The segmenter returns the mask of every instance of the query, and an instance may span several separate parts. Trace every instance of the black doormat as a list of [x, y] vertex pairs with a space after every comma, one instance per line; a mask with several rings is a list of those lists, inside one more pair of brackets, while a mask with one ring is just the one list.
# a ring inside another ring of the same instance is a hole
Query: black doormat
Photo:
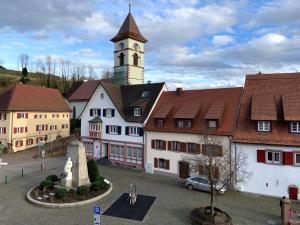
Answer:
[[137, 200], [135, 204], [136, 205], [130, 205], [129, 202], [129, 195], [128, 193], [124, 193], [102, 214], [105, 215], [116, 217], [129, 219], [133, 220], [142, 221], [151, 207], [156, 198], [157, 197], [141, 195], [137, 195]]

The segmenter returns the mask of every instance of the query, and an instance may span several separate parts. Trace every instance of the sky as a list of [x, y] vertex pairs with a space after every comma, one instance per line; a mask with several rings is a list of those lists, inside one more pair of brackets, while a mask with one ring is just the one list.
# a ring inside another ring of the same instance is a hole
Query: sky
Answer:
[[[295, 72], [300, 71], [300, 4], [299, 0], [164, 0], [130, 0], [132, 4], [131, 11], [141, 32], [149, 41], [145, 47], [145, 81], [158, 82], [165, 81], [170, 89], [177, 87], [188, 89], [239, 86], [243, 85], [246, 74], [282, 72]], [[94, 67], [99, 77], [105, 70], [112, 70], [113, 64], [113, 44], [110, 40], [118, 31], [128, 12], [128, 6], [129, 0], [65, 0], [1, 0], [0, 11], [0, 61], [6, 68], [18, 69], [18, 58], [20, 54], [27, 53], [32, 61], [45, 58], [49, 54], [58, 61], [62, 59]]]

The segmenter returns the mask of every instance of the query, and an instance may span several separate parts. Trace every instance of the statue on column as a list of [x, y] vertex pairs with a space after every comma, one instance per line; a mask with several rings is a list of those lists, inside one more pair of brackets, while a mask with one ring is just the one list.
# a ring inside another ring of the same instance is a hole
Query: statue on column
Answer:
[[65, 164], [63, 173], [64, 177], [62, 181], [62, 185], [63, 185], [68, 188], [71, 188], [72, 186], [72, 181], [73, 177], [72, 170], [73, 164], [71, 158], [72, 157], [68, 157], [68, 158]]

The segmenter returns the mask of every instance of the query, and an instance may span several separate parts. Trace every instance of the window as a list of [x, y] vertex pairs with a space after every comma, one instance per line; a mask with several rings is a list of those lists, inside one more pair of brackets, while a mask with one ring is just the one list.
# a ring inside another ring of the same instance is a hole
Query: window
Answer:
[[300, 153], [295, 153], [294, 155], [295, 161], [295, 165], [300, 165]]
[[33, 139], [27, 139], [27, 145], [32, 145], [33, 143]]
[[1, 119], [6, 120], [6, 113], [0, 113], [0, 121]]
[[257, 128], [258, 131], [265, 132], [270, 132], [271, 130], [271, 122], [269, 121], [258, 121]]
[[271, 151], [266, 151], [267, 156], [266, 159], [267, 157], [267, 162], [269, 163], [280, 164], [281, 162], [281, 152]]
[[291, 122], [290, 125], [290, 131], [293, 133], [300, 133], [300, 122]]
[[139, 134], [139, 128], [137, 127], [132, 126], [130, 127], [129, 128], [129, 135], [131, 135], [138, 136]]
[[0, 127], [0, 134], [6, 134], [6, 127]]
[[197, 153], [197, 144], [193, 143], [188, 143], [188, 153]]
[[108, 126], [109, 128], [109, 134], [121, 134], [121, 131], [120, 133], [121, 129], [120, 130], [121, 127], [120, 126], [112, 125]]
[[101, 99], [104, 99], [104, 93], [101, 93], [100, 96]]
[[101, 109], [96, 108], [92, 108], [91, 110], [90, 108], [90, 116], [94, 117], [98, 116], [101, 116]]
[[124, 65], [124, 55], [122, 52], [119, 56], [119, 65], [122, 66]]
[[162, 119], [157, 119], [156, 122], [156, 127], [158, 128], [162, 128], [164, 126], [163, 121]]
[[119, 50], [123, 50], [124, 48], [124, 43], [120, 43], [119, 46]]
[[202, 154], [207, 156], [210, 155], [213, 157], [222, 157], [223, 155], [223, 150], [222, 145], [212, 144], [203, 144], [202, 147]]
[[176, 123], [176, 127], [179, 128], [191, 128], [192, 126], [192, 121], [190, 120], [177, 120]]
[[19, 147], [23, 146], [23, 140], [19, 140], [15, 142], [15, 146], [18, 147]]
[[105, 116], [108, 117], [112, 117], [112, 109], [110, 108], [106, 109], [105, 110]]
[[174, 141], [171, 143], [172, 151], [176, 151], [179, 152], [181, 148], [181, 143], [176, 141]]
[[137, 107], [135, 108], [134, 109], [134, 116], [141, 116], [141, 108]]
[[143, 90], [141, 97], [145, 98], [148, 97], [149, 97], [150, 91], [148, 90], [144, 91]]
[[138, 66], [138, 59], [139, 57], [137, 53], [134, 53], [133, 56], [133, 64], [134, 66]]
[[209, 120], [208, 123], [209, 128], [217, 128], [217, 121], [215, 120]]
[[133, 46], [133, 49], [136, 51], [140, 51], [140, 47], [136, 42]]
[[164, 150], [165, 149], [164, 146], [164, 141], [162, 140], [155, 140], [155, 148], [157, 149]]
[[[17, 114], [17, 117], [19, 120], [20, 118], [26, 118], [26, 114], [25, 113], [19, 113]], [[28, 114], [27, 114], [28, 115]], [[27, 116], [28, 117], [28, 116]]]

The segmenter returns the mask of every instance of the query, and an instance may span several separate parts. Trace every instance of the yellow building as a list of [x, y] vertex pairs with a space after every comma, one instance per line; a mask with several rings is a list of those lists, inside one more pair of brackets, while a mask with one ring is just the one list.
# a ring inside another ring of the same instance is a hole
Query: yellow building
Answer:
[[22, 84], [18, 84], [7, 91], [0, 96], [0, 144], [4, 144], [8, 149], [10, 153], [28, 149], [36, 146], [41, 141], [50, 142], [60, 138], [67, 137], [70, 135], [70, 114], [71, 110], [58, 90], [54, 89], [35, 86]]

